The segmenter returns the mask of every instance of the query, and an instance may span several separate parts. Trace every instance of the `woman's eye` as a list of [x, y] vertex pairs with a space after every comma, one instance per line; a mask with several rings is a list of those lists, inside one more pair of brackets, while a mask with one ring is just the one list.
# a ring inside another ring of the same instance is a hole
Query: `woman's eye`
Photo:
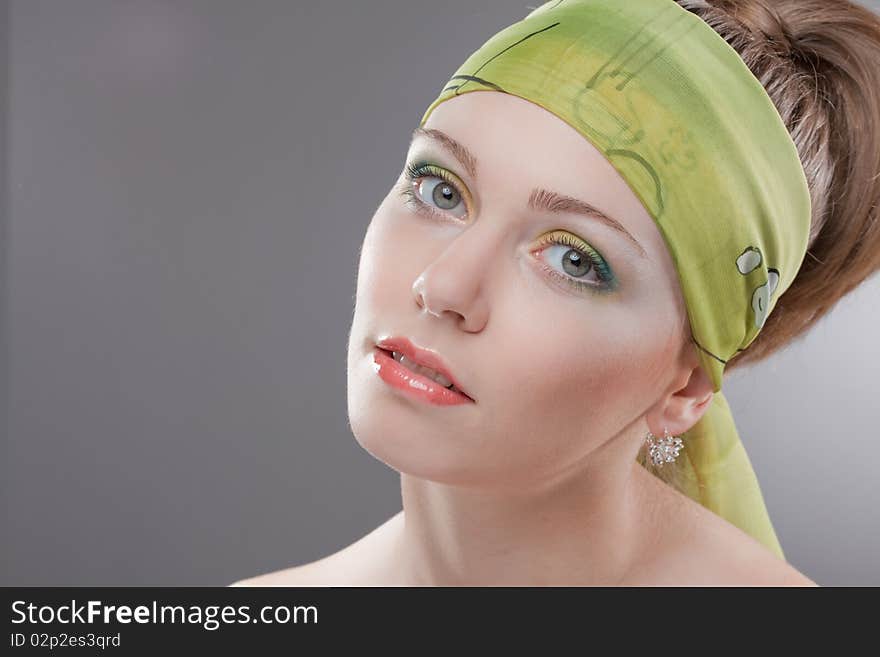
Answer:
[[552, 267], [558, 264], [561, 271], [576, 280], [584, 282], [591, 281], [598, 283], [602, 281], [591, 259], [586, 255], [567, 245], [555, 245], [541, 250], [546, 260]]
[[403, 191], [404, 196], [408, 197], [414, 203], [417, 210], [431, 214], [435, 212], [448, 213], [462, 219], [467, 213], [467, 205], [463, 195], [456, 184], [440, 169], [426, 164], [420, 167], [407, 166], [406, 175], [406, 187]]
[[616, 279], [609, 266], [599, 253], [584, 243], [582, 244], [568, 233], [557, 231], [544, 237], [539, 248], [533, 251], [540, 263], [541, 268], [554, 278], [579, 290], [606, 292], [613, 290], [616, 285]]

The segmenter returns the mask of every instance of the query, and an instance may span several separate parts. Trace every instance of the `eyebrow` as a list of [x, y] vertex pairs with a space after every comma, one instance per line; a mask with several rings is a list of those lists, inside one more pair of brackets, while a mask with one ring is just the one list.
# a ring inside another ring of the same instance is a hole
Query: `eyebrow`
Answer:
[[[528, 208], [535, 211], [544, 211], [552, 213], [573, 213], [597, 219], [623, 236], [634, 245], [643, 259], [647, 257], [647, 253], [641, 245], [624, 227], [621, 223], [586, 201], [545, 189], [534, 188], [529, 196]], [[412, 139], [423, 137], [434, 141], [450, 152], [475, 181], [477, 177], [477, 159], [465, 146], [441, 130], [418, 127], [413, 131]]]

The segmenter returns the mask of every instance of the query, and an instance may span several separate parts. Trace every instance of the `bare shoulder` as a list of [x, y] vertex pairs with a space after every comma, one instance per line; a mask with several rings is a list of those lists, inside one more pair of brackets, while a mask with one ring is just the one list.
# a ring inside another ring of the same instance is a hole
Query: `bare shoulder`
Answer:
[[389, 533], [398, 521], [402, 521], [402, 512], [348, 546], [318, 560], [236, 581], [228, 586], [233, 587], [255, 587], [278, 586], [308, 587], [329, 586], [363, 586], [370, 585], [374, 578], [375, 564], [386, 547]]
[[720, 525], [709, 533], [703, 542], [697, 541], [694, 545], [693, 557], [700, 555], [715, 555], [706, 559], [708, 576], [716, 578], [721, 585], [746, 586], [817, 586], [819, 585], [786, 561], [778, 556], [757, 540], [722, 518], [714, 516], [712, 520]]
[[649, 556], [633, 570], [627, 580], [634, 585], [685, 586], [817, 586], [819, 585], [750, 535], [692, 499], [651, 477], [652, 499], [661, 500], [654, 516], [661, 518], [661, 537], [652, 544]]
[[326, 576], [321, 574], [326, 571], [327, 565], [338, 553], [312, 562], [298, 565], [236, 581], [228, 586], [233, 587], [260, 587], [283, 586], [327, 586]]
[[698, 509], [692, 510], [690, 530], [682, 540], [674, 544], [674, 549], [661, 553], [649, 574], [651, 579], [663, 585], [728, 586], [757, 586], [768, 587], [791, 586], [819, 586], [815, 582], [778, 556], [757, 540], [731, 523], [694, 502]]

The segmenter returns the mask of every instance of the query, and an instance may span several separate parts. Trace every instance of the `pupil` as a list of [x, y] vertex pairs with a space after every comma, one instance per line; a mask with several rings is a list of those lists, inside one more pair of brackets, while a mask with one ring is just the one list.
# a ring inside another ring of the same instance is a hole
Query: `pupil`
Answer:
[[444, 209], [452, 209], [458, 204], [457, 193], [449, 184], [439, 184], [434, 187], [432, 196], [436, 205]]
[[588, 272], [592, 263], [588, 259], [584, 257], [575, 249], [570, 249], [565, 254], [563, 258], [563, 267], [566, 272], [573, 276], [581, 276]]

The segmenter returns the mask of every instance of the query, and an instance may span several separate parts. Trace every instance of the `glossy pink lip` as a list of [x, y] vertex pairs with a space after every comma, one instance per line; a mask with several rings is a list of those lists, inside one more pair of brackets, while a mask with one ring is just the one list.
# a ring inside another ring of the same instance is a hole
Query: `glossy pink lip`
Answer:
[[405, 337], [395, 336], [380, 340], [377, 344], [378, 347], [389, 352], [396, 351], [401, 353], [416, 363], [432, 369], [442, 374], [452, 382], [457, 390], [468, 398], [473, 399], [438, 353], [430, 350], [419, 347]]

